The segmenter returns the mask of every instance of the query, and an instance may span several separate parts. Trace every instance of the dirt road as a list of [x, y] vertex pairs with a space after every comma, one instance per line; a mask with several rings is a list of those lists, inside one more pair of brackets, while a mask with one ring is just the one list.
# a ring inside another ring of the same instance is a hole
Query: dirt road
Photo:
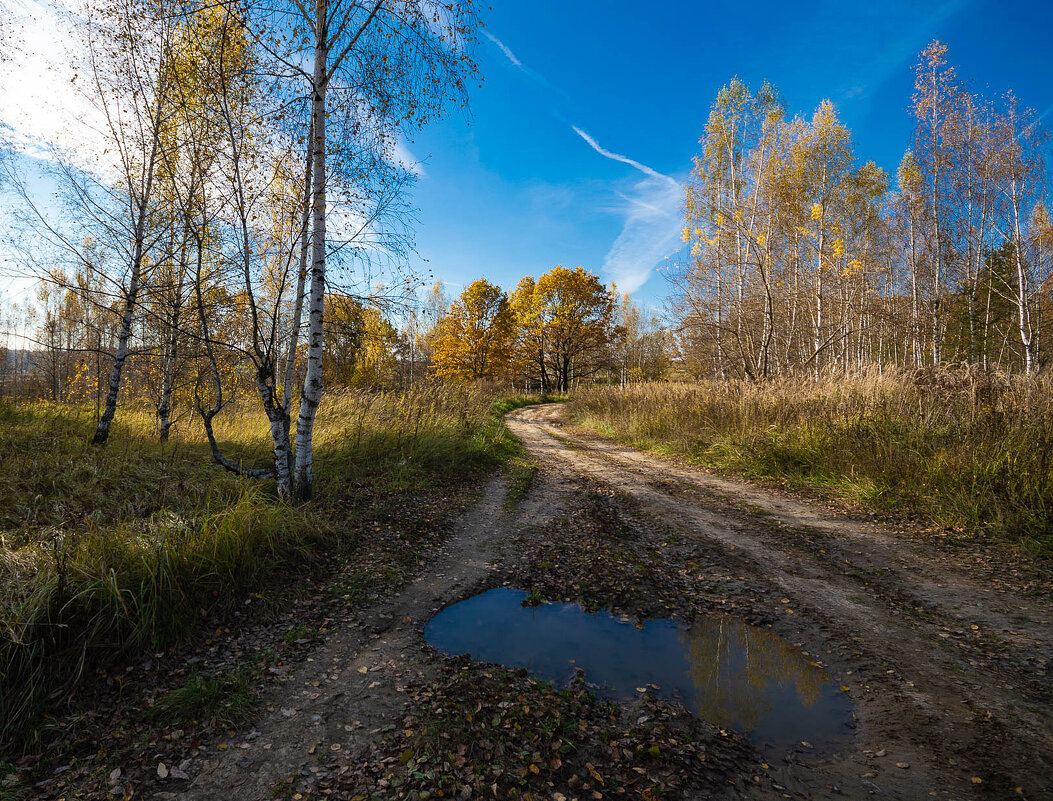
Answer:
[[[387, 780], [402, 767], [407, 782], [427, 781], [426, 767], [413, 772], [410, 722], [428, 717], [456, 665], [427, 648], [422, 627], [438, 609], [490, 587], [511, 584], [549, 600], [568, 600], [637, 617], [672, 617], [687, 622], [701, 613], [729, 613], [774, 631], [824, 667], [851, 698], [857, 723], [849, 743], [822, 755], [804, 745], [779, 755], [737, 752], [730, 768], [712, 748], [708, 765], [721, 764], [719, 775], [677, 784], [667, 797], [776, 799], [861, 798], [1053, 798], [1053, 712], [1048, 671], [1053, 635], [1049, 598], [1028, 598], [920, 543], [895, 537], [878, 525], [845, 520], [779, 495], [682, 466], [569, 429], [558, 405], [522, 409], [506, 419], [540, 466], [528, 493], [510, 509], [504, 479], [495, 478], [426, 573], [393, 597], [333, 625], [334, 634], [263, 700], [264, 714], [250, 727], [199, 748], [178, 764], [178, 771], [136, 797], [206, 799], [435, 797], [435, 793], [398, 795]], [[606, 798], [611, 785], [588, 777], [615, 774], [603, 755], [628, 751], [580, 742], [582, 784], [567, 783], [567, 766], [558, 759], [522, 771], [533, 798]], [[473, 797], [502, 797], [489, 778]], [[493, 698], [498, 717], [517, 700]], [[624, 793], [620, 797], [656, 798], [648, 790]]]
[[551, 405], [525, 409], [509, 417], [510, 428], [550, 470], [581, 475], [631, 497], [635, 516], [672, 529], [695, 542], [694, 563], [720, 566], [734, 576], [726, 590], [758, 616], [773, 615], [775, 631], [813, 654], [825, 654], [824, 664], [849, 691], [859, 722], [855, 746], [831, 757], [796, 757], [771, 769], [779, 784], [798, 797], [865, 797], [871, 793], [894, 798], [946, 797], [1053, 798], [1053, 707], [1048, 669], [1053, 645], [1053, 620], [1049, 598], [1021, 598], [918, 543], [894, 537], [879, 526], [830, 517], [806, 505], [766, 491], [684, 467], [611, 442], [568, 430], [562, 423], [562, 407]]

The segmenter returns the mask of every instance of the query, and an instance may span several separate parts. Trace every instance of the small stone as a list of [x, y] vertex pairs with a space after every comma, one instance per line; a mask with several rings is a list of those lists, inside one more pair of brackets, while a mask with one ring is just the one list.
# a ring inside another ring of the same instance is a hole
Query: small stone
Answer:
[[909, 763], [905, 762], [896, 762], [896, 767], [903, 769], [907, 769], [910, 767]]
[[164, 779], [168, 778], [169, 774], [169, 770], [163, 762], [159, 762], [156, 770], [158, 778]]

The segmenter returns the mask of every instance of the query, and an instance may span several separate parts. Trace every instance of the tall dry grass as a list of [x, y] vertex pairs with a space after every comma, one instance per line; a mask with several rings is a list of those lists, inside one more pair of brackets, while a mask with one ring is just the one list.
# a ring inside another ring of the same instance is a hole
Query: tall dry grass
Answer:
[[[212, 462], [203, 432], [188, 419], [174, 427], [169, 444], [159, 445], [152, 409], [121, 408], [108, 445], [101, 449], [88, 444], [95, 420], [92, 409], [42, 403], [0, 404], [0, 749], [27, 735], [26, 725], [37, 712], [72, 693], [85, 670], [127, 654], [166, 646], [193, 631], [202, 609], [219, 613], [249, 589], [261, 587], [322, 551], [351, 550], [354, 535], [347, 514], [355, 499], [348, 489], [366, 486], [388, 493], [435, 492], [508, 459], [518, 447], [497, 416], [509, 403], [495, 405], [492, 394], [470, 389], [423, 387], [402, 393], [351, 392], [331, 394], [322, 407], [315, 428], [317, 499], [304, 506], [291, 506], [275, 497], [272, 483], [238, 478]], [[265, 418], [249, 404], [226, 410], [216, 421], [216, 434], [228, 455], [249, 465], [267, 464], [271, 448]]]
[[961, 370], [928, 370], [830, 376], [818, 381], [786, 378], [765, 383], [640, 384], [626, 389], [596, 388], [577, 394], [571, 404], [576, 421], [600, 433], [654, 451], [677, 456], [716, 470], [816, 490], [877, 510], [903, 512], [966, 537], [1005, 539], [1043, 556], [1053, 555], [1053, 381]]

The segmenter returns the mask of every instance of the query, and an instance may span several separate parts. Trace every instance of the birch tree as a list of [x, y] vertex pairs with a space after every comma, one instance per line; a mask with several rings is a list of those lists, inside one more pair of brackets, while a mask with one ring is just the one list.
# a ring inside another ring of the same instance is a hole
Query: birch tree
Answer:
[[947, 46], [938, 41], [934, 41], [921, 52], [915, 68], [915, 91], [913, 99], [913, 111], [917, 120], [914, 154], [925, 180], [928, 206], [932, 229], [928, 242], [932, 264], [931, 332], [932, 360], [937, 367], [942, 361], [943, 295], [945, 291], [946, 241], [945, 222], [950, 160], [949, 125], [958, 88], [955, 70], [947, 65]]
[[[264, 8], [253, 9], [246, 21], [248, 28], [261, 30], [260, 40], [290, 81], [306, 90], [310, 108], [308, 137], [311, 163], [310, 272], [305, 297], [307, 316], [307, 364], [297, 417], [293, 493], [302, 500], [312, 495], [313, 425], [323, 392], [324, 304], [330, 240], [327, 231], [327, 209], [332, 179], [356, 190], [353, 194], [364, 201], [375, 200], [384, 161], [391, 162], [394, 145], [401, 131], [424, 124], [451, 101], [464, 102], [467, 82], [476, 72], [468, 50], [474, 36], [474, 11], [470, 2], [452, 3], [411, 0], [317, 0], [313, 3], [285, 5], [277, 15]], [[359, 157], [369, 149], [381, 156], [371, 165]], [[297, 24], [289, 28], [286, 15], [292, 15]], [[369, 216], [369, 210], [354, 209], [359, 216]], [[306, 60], [311, 69], [299, 66]]]
[[[157, 232], [150, 229], [150, 218], [156, 204], [156, 176], [164, 158], [162, 132], [170, 106], [167, 101], [170, 89], [167, 62], [170, 56], [172, 21], [163, 4], [125, 0], [117, 0], [113, 5], [89, 11], [86, 28], [89, 73], [98, 107], [104, 121], [103, 134], [117, 161], [113, 188], [107, 187], [115, 208], [112, 212], [104, 210], [84, 192], [79, 200], [94, 207], [93, 212], [107, 215], [109, 225], [128, 235], [117, 247], [124, 251], [127, 264], [126, 280], [122, 282], [123, 309], [104, 408], [92, 440], [94, 444], [105, 444], [115, 415], [123, 370], [128, 355], [133, 323], [148, 261], [157, 242]], [[105, 163], [99, 167], [103, 177], [109, 172]]]

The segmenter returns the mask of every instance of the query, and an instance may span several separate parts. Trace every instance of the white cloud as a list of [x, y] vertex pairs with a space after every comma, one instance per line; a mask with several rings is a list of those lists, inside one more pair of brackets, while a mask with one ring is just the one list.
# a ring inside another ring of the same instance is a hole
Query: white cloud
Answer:
[[623, 228], [605, 257], [603, 271], [623, 291], [634, 292], [647, 281], [656, 265], [679, 248], [682, 223], [681, 210], [683, 199], [683, 188], [677, 180], [631, 158], [605, 149], [590, 135], [575, 125], [572, 129], [595, 151], [606, 158], [629, 165], [643, 173], [647, 177], [634, 185], [630, 193], [619, 193], [625, 204], [615, 210], [624, 216]]
[[389, 157], [393, 163], [419, 178], [427, 177], [427, 172], [422, 161], [417, 158], [411, 151], [408, 145], [401, 136], [396, 133], [394, 140]]
[[[102, 146], [90, 140], [97, 138], [99, 112], [79, 88], [74, 51], [80, 43], [62, 6], [38, 0], [0, 0], [0, 13], [6, 17], [10, 34], [8, 45], [9, 60], [0, 63], [0, 126], [12, 145], [33, 157], [50, 159], [52, 146], [64, 150], [77, 150]], [[80, 76], [81, 86], [87, 80]]]
[[517, 67], [523, 67], [520, 61], [507, 45], [495, 36], [484, 30], [482, 34], [498, 47], [512, 64]]
[[681, 245], [683, 191], [680, 184], [667, 176], [659, 174], [638, 182], [629, 193], [621, 195], [625, 204], [618, 210], [624, 217], [622, 230], [609, 249], [602, 270], [623, 291], [634, 292], [646, 283], [655, 267], [666, 257], [677, 251]]
[[[86, 68], [77, 69], [88, 60], [82, 30], [78, 30], [78, 0], [0, 0], [0, 15], [6, 22], [8, 60], [0, 60], [0, 146], [6, 141], [27, 156], [45, 160], [53, 159], [56, 150], [82, 168], [97, 174], [120, 174], [114, 156], [104, 159], [103, 154], [113, 150], [102, 110], [92, 96], [91, 78]], [[385, 157], [416, 177], [426, 177], [424, 165], [412, 152], [399, 132], [392, 129]]]

